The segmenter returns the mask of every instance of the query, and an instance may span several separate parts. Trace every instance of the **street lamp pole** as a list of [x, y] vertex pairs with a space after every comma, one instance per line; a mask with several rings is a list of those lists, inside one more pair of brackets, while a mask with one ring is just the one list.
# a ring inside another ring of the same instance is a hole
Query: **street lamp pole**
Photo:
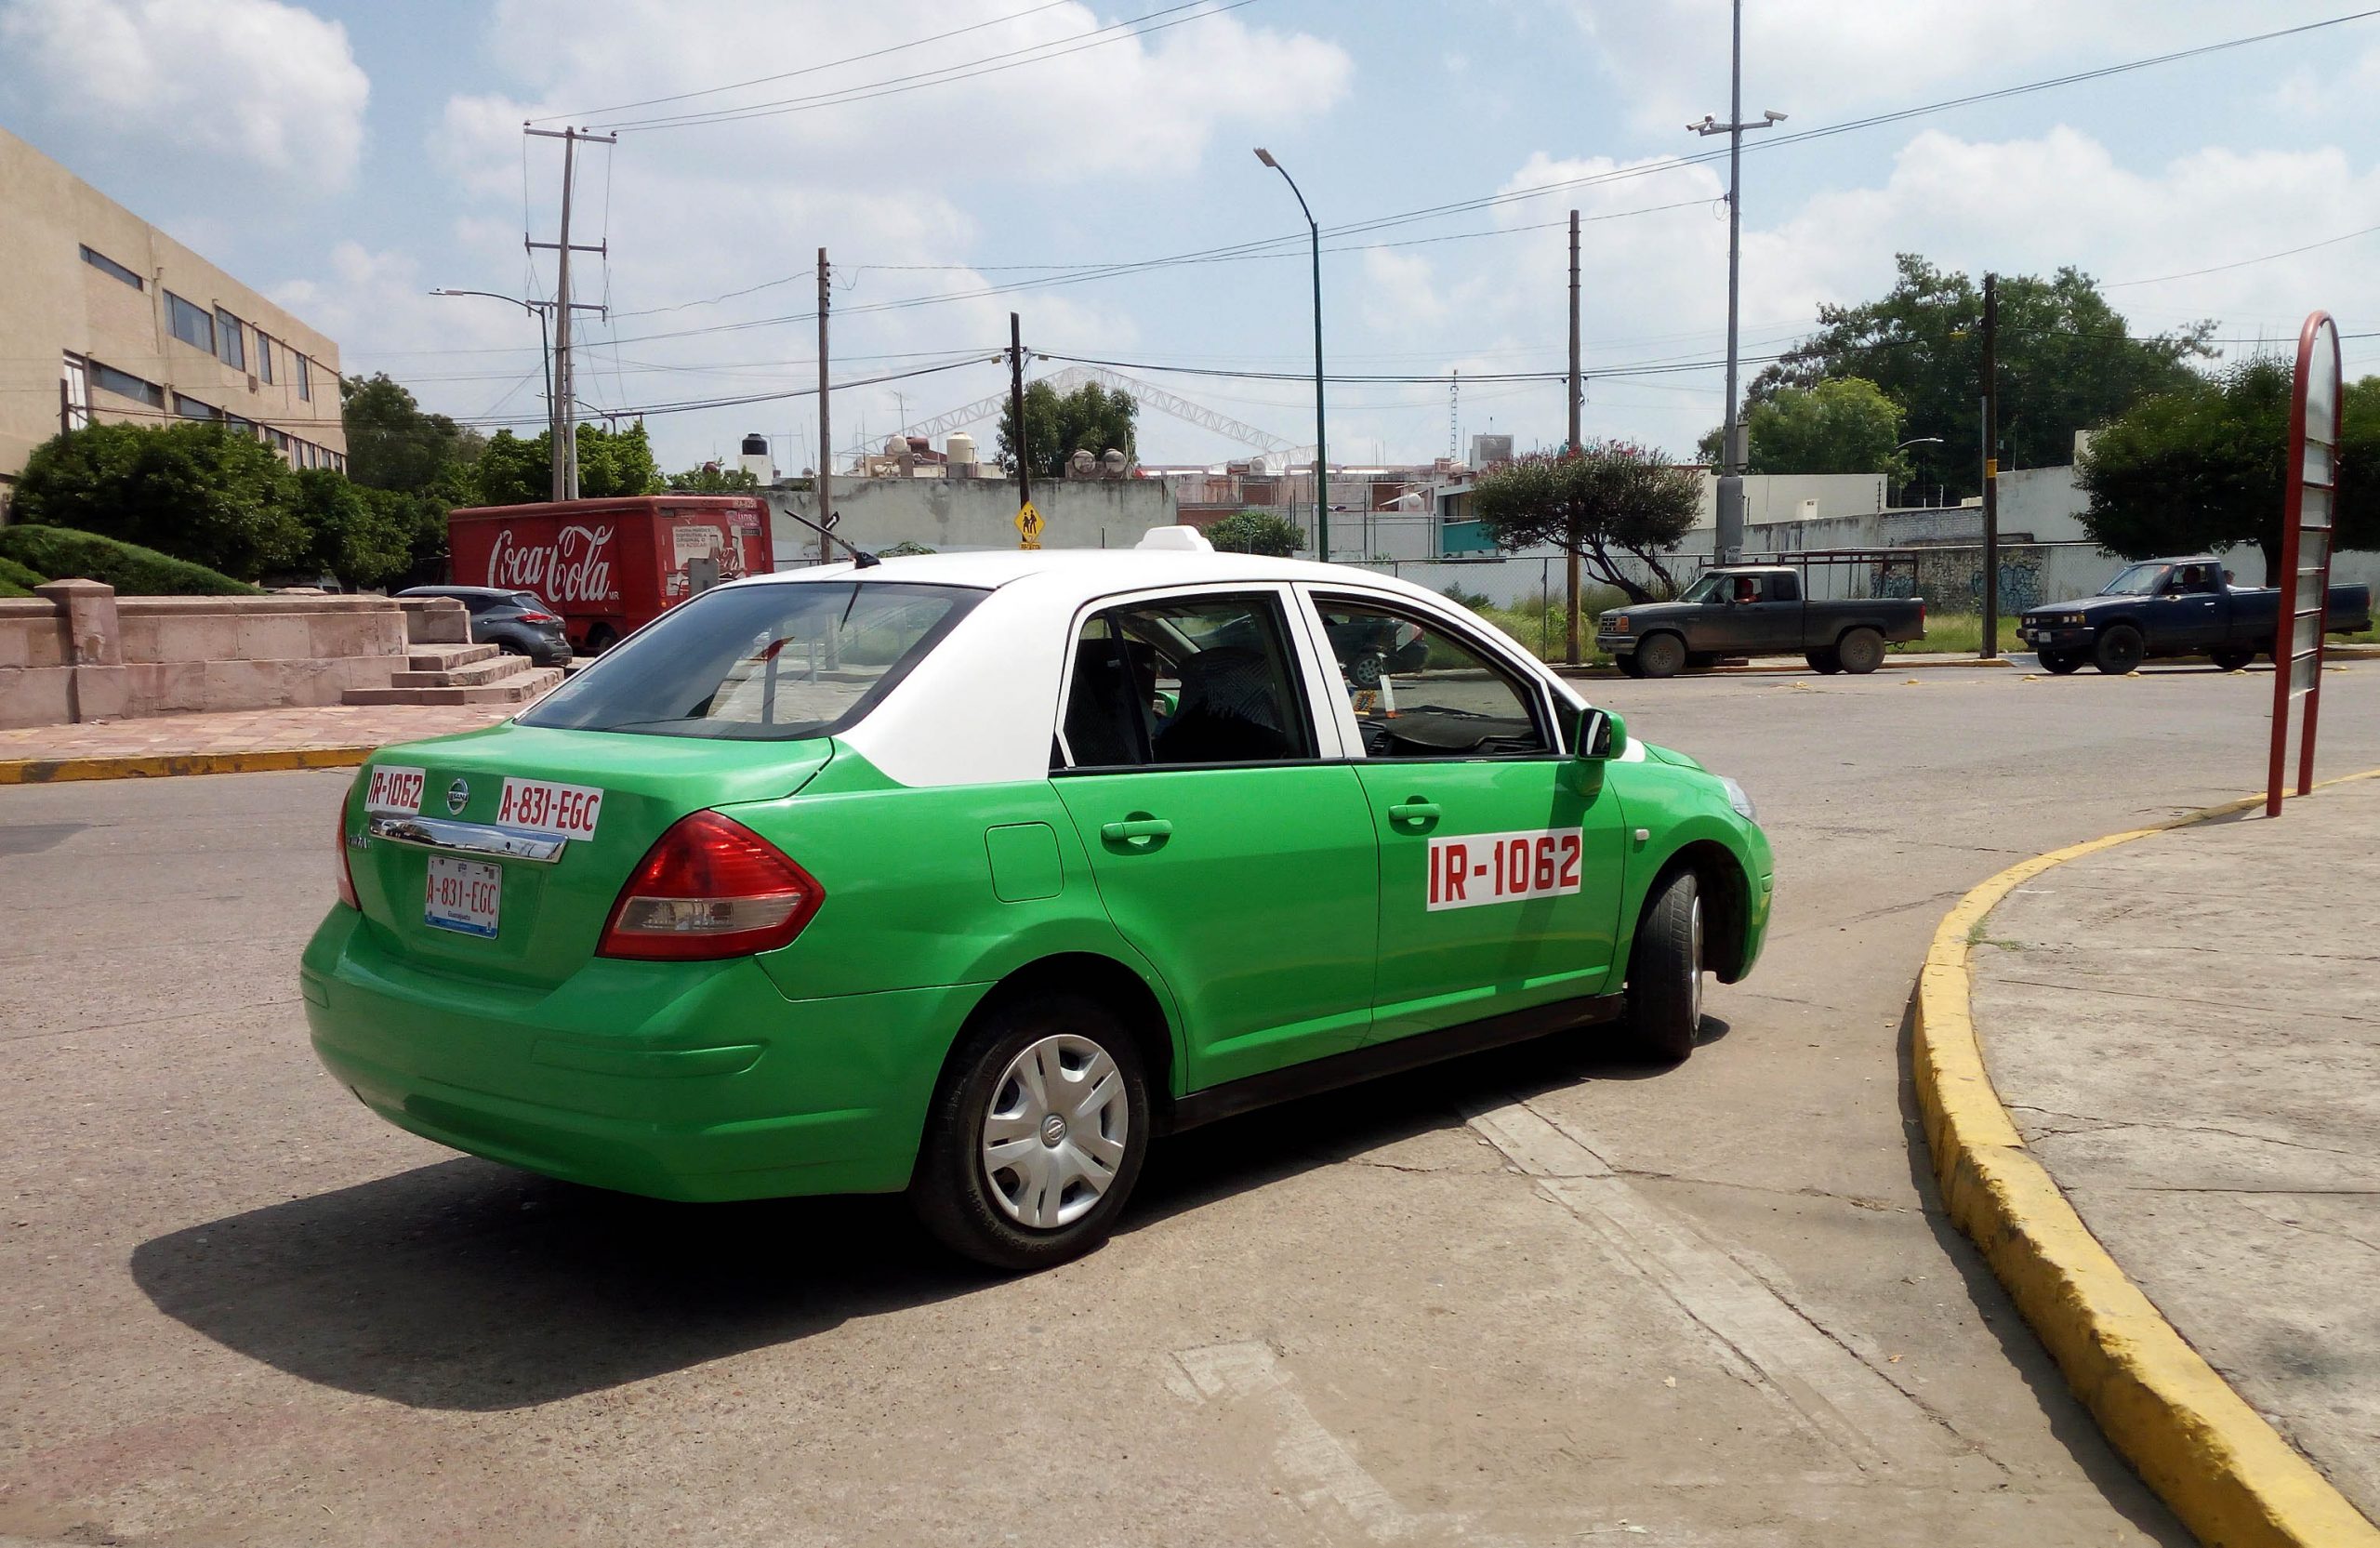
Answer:
[[1321, 281], [1319, 264], [1318, 225], [1292, 178], [1267, 150], [1259, 147], [1254, 152], [1262, 164], [1280, 173], [1290, 187], [1310, 227], [1314, 299], [1315, 364], [1316, 431], [1315, 478], [1317, 559], [1328, 563], [1329, 559], [1328, 468], [1325, 425], [1325, 402]]
[[[530, 300], [503, 294], [472, 289], [433, 288], [429, 294], [439, 297], [477, 297], [500, 300], [522, 307], [537, 318], [540, 328], [541, 355], [549, 410], [549, 432], [556, 434], [560, 419], [560, 406], [555, 398], [550, 345], [548, 338], [547, 312], [555, 303], [550, 301]], [[599, 303], [572, 302], [572, 310], [601, 312], [605, 309]]]
[[[1945, 443], [1943, 437], [1928, 436], [1906, 440], [1897, 444], [1892, 450], [1892, 455], [1896, 455], [1900, 451], [1918, 444], [1933, 444], [1939, 445]], [[1903, 492], [1907, 492], [1906, 485]]]
[[1740, 152], [1744, 131], [1769, 127], [1789, 116], [1773, 109], [1765, 112], [1761, 122], [1742, 123], [1740, 85], [1742, 0], [1733, 0], [1732, 19], [1730, 121], [1721, 126], [1709, 113], [1699, 123], [1688, 124], [1687, 131], [1706, 138], [1724, 133], [1730, 138], [1727, 201], [1729, 216], [1726, 395], [1714, 558], [1727, 563], [1739, 556], [1743, 540], [1742, 477], [1744, 459], [1738, 402], [1740, 232]]

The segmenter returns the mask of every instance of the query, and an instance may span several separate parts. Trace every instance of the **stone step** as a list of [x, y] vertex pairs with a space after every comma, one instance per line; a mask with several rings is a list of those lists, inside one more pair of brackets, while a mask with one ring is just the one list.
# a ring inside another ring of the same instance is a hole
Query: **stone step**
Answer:
[[561, 668], [533, 668], [490, 683], [447, 686], [398, 686], [348, 689], [341, 699], [349, 705], [419, 704], [423, 705], [521, 704], [537, 696], [562, 680]]
[[491, 644], [417, 644], [409, 645], [407, 668], [416, 670], [444, 670], [491, 658], [500, 655], [498, 647]]
[[392, 675], [391, 685], [401, 687], [476, 686], [508, 679], [534, 668], [527, 657], [498, 654], [487, 658], [441, 669], [400, 670]]

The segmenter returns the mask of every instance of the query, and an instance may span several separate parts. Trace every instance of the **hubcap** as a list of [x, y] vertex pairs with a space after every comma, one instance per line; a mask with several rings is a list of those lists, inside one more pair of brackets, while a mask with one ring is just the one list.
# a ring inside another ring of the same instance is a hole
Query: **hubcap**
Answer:
[[1125, 1085], [1114, 1059], [1096, 1042], [1074, 1034], [1058, 1034], [1039, 1039], [1018, 1053], [997, 1080], [983, 1127], [982, 1167], [993, 1199], [1011, 1219], [1031, 1228], [1052, 1229], [1071, 1224], [1093, 1209], [1115, 1179], [1125, 1155], [1130, 1116]]
[[1690, 1004], [1691, 1025], [1698, 1029], [1702, 1016], [1704, 935], [1702, 906], [1698, 893], [1690, 906]]

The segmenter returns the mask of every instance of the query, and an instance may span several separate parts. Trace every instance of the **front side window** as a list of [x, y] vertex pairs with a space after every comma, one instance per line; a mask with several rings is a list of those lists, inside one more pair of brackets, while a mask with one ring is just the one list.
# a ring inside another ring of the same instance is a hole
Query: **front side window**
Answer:
[[1278, 596], [1256, 593], [1148, 601], [1104, 610], [1086, 622], [1078, 640], [1067, 692], [1063, 734], [1068, 761], [1078, 769], [1290, 761], [1315, 757], [1313, 727], [1301, 693]]
[[215, 312], [219, 357], [223, 364], [236, 370], [245, 370], [245, 354], [243, 325], [238, 318], [218, 307]]
[[953, 628], [985, 593], [966, 588], [860, 581], [848, 583], [789, 583], [731, 587], [707, 592], [667, 613], [518, 718], [521, 724], [562, 729], [738, 740], [792, 740], [833, 734], [855, 723]]
[[169, 330], [176, 338], [212, 354], [216, 349], [215, 319], [208, 311], [168, 291], [165, 295]]
[[1501, 664], [1434, 623], [1368, 602], [1324, 597], [1316, 599], [1368, 758], [1426, 759], [1545, 756], [1554, 748], [1540, 715], [1537, 694]]

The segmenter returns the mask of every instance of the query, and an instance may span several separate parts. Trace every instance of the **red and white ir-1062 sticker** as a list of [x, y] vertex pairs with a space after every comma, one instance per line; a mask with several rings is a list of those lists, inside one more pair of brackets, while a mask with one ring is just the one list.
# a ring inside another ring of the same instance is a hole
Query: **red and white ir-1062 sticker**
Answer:
[[591, 839], [596, 831], [603, 792], [599, 788], [507, 777], [496, 816], [499, 825], [567, 839]]
[[1581, 828], [1566, 828], [1433, 838], [1428, 852], [1427, 911], [1458, 908], [1580, 892]]
[[425, 772], [422, 768], [392, 765], [376, 765], [371, 772], [366, 793], [366, 812], [372, 814], [418, 815], [425, 782]]

